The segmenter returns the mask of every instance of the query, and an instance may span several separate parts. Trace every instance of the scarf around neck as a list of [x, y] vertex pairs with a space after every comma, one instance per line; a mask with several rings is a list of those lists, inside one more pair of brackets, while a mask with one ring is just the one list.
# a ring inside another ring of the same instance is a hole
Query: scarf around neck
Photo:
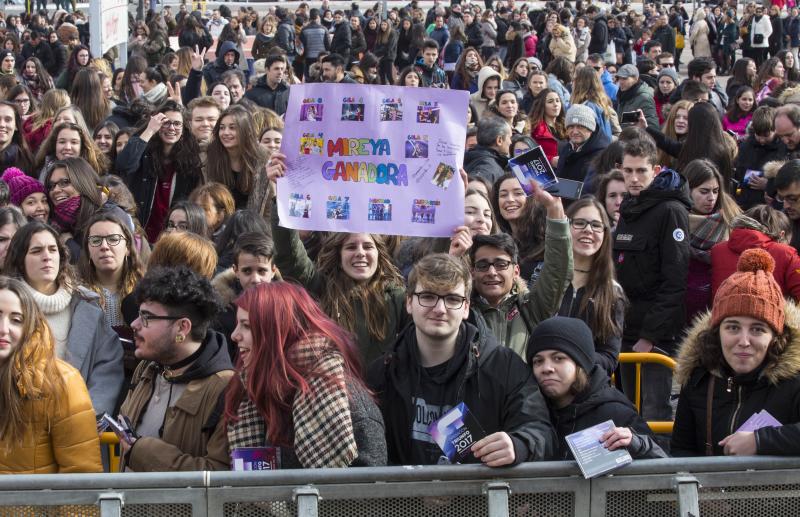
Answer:
[[[350, 409], [343, 358], [339, 352], [332, 349], [325, 337], [313, 336], [294, 345], [288, 353], [288, 359], [299, 365], [310, 366], [314, 376], [308, 380], [308, 392], [296, 392], [292, 404], [292, 420], [294, 429], [294, 451], [304, 468], [348, 467], [358, 455]], [[266, 422], [247, 391], [246, 373], [242, 372], [241, 379], [246, 391], [237, 411], [238, 421], [228, 425], [229, 450], [246, 447], [263, 447], [269, 445], [266, 433]]]

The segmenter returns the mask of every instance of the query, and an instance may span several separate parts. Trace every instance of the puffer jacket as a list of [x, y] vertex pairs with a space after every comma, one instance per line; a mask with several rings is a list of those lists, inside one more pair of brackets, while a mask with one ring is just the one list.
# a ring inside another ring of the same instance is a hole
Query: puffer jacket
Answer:
[[687, 181], [681, 177], [680, 185], [675, 188], [654, 188], [658, 177], [651, 186], [640, 193], [638, 197], [626, 197], [622, 205], [613, 247], [618, 281], [623, 288], [630, 302], [625, 318], [624, 340], [636, 341], [641, 338], [647, 339], [657, 344], [670, 342], [682, 333], [685, 316], [684, 305], [689, 254], [688, 210], [691, 205]]
[[567, 30], [563, 32], [563, 36], [558, 38], [554, 37], [550, 39], [549, 48], [553, 57], [553, 58], [562, 57], [573, 63], [576, 61], [577, 48], [573, 36]]
[[796, 300], [800, 300], [800, 258], [796, 249], [788, 245], [777, 242], [763, 232], [747, 227], [734, 227], [728, 240], [717, 244], [711, 249], [712, 287], [712, 299], [722, 282], [735, 272], [739, 257], [746, 249], [761, 248], [768, 252], [776, 262], [773, 276], [780, 287], [784, 296], [790, 296]]
[[632, 440], [627, 449], [634, 459], [663, 458], [668, 456], [656, 442], [647, 424], [624, 394], [611, 385], [609, 378], [597, 364], [589, 374], [590, 381], [589, 386], [568, 405], [562, 408], [555, 408], [550, 400], [546, 396], [551, 419], [558, 438], [558, 445], [555, 460], [575, 460], [566, 441], [566, 436], [612, 419], [616, 427], [628, 427], [632, 432]]
[[682, 387], [677, 409], [670, 450], [674, 456], [704, 456], [709, 416], [706, 412], [708, 389], [711, 377], [715, 378], [712, 403], [711, 428], [711, 441], [715, 455], [723, 455], [723, 448], [718, 443], [734, 432], [755, 413], [765, 409], [781, 423], [781, 427], [766, 427], [755, 431], [756, 453], [760, 455], [800, 455], [800, 310], [794, 302], [786, 301], [785, 331], [789, 331], [791, 336], [784, 350], [772, 357], [768, 354], [761, 366], [748, 374], [738, 375], [733, 373], [719, 354], [719, 363], [710, 368], [705, 367], [712, 359], [705, 357], [700, 335], [710, 328], [711, 314], [707, 313], [696, 321], [681, 346], [674, 377]]
[[[231, 377], [234, 373], [224, 336], [210, 329], [203, 342], [203, 349], [199, 356], [184, 373], [171, 379], [173, 383], [187, 384], [185, 390], [172, 407], [166, 410], [160, 437], [144, 436], [136, 441], [124, 459], [126, 467], [138, 472], [155, 472], [209, 470], [228, 470], [230, 461], [228, 454], [227, 435], [222, 412], [222, 397]], [[128, 395], [119, 412], [129, 417], [135, 430], [140, 423], [147, 409], [155, 388], [156, 376], [161, 375], [161, 367], [152, 361], [142, 361], [134, 373]]]
[[[217, 55], [215, 60], [207, 64], [203, 69], [203, 77], [208, 87], [220, 81], [223, 74], [228, 71], [238, 69], [241, 56], [236, 44], [230, 41], [224, 41], [217, 50]], [[235, 53], [235, 59], [233, 64], [229, 66], [225, 63], [224, 58], [225, 54], [232, 51]]]
[[65, 392], [62, 399], [52, 413], [48, 412], [41, 400], [26, 400], [23, 412], [31, 421], [23, 438], [23, 446], [18, 446], [0, 439], [0, 474], [90, 473], [103, 471], [100, 456], [100, 447], [95, 420], [95, 413], [90, 400], [88, 391], [78, 371], [64, 361], [56, 360], [57, 367], [65, 386]]
[[524, 288], [524, 282], [517, 282], [507, 297], [497, 307], [493, 307], [474, 290], [472, 305], [483, 317], [487, 325], [500, 344], [511, 349], [524, 359], [530, 334], [538, 323], [557, 314], [565, 291], [572, 280], [573, 266], [571, 238], [568, 220], [553, 220], [548, 218], [546, 222], [544, 264], [539, 279], [530, 292]]
[[655, 104], [653, 89], [640, 80], [636, 85], [625, 91], [621, 89], [618, 91], [616, 109], [619, 120], [622, 120], [622, 116], [624, 112], [636, 111], [640, 109], [643, 111], [648, 127], [656, 128], [660, 127], [658, 123], [658, 117]]

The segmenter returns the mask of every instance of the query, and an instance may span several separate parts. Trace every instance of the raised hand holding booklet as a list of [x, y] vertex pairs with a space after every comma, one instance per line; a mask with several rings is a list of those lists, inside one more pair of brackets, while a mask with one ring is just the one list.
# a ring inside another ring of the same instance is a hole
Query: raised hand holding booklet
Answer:
[[550, 164], [541, 147], [538, 146], [508, 160], [508, 165], [528, 197], [534, 194], [531, 183], [536, 182], [545, 190], [555, 196], [570, 199], [580, 199], [582, 192], [583, 182], [557, 178]]
[[625, 448], [610, 451], [605, 448], [600, 440], [601, 436], [614, 427], [614, 422], [609, 420], [575, 433], [566, 436], [567, 443], [585, 478], [589, 479], [609, 472], [632, 462], [632, 458]]
[[458, 463], [472, 455], [471, 448], [473, 444], [487, 435], [477, 420], [467, 407], [465, 403], [461, 402], [429, 425], [428, 429], [431, 436], [447, 457], [451, 463]]

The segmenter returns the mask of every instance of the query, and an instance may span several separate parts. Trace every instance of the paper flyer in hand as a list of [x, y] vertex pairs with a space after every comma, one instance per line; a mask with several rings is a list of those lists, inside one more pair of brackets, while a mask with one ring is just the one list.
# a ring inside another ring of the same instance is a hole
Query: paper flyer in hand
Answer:
[[271, 470], [277, 470], [281, 468], [281, 460], [280, 447], [244, 447], [234, 449], [231, 454], [232, 464], [232, 471], [248, 471]]
[[780, 427], [783, 425], [766, 410], [762, 410], [756, 413], [755, 413], [742, 424], [737, 430], [737, 432], [751, 432], [766, 427]]
[[613, 421], [609, 420], [575, 433], [566, 436], [566, 440], [585, 478], [590, 479], [609, 472], [632, 462], [632, 458], [625, 448], [610, 451], [605, 448], [600, 440], [601, 436], [615, 426]]
[[464, 123], [469, 101], [469, 92], [454, 90], [368, 85], [311, 83], [291, 85], [281, 150], [286, 156], [287, 174], [277, 180], [277, 206], [281, 226], [293, 229], [435, 237], [450, 237], [454, 228], [464, 224], [464, 185], [459, 174], [465, 150], [466, 127]]
[[431, 423], [428, 429], [431, 436], [452, 463], [460, 462], [472, 455], [471, 448], [473, 444], [486, 436], [485, 431], [463, 402], [454, 407], [437, 420]]

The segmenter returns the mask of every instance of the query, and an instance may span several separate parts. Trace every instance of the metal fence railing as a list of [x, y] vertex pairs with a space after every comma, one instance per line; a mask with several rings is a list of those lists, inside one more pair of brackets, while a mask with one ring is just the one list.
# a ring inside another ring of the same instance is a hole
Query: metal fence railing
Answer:
[[541, 516], [556, 517], [661, 517], [711, 515], [746, 517], [785, 516], [800, 515], [800, 458], [746, 457], [639, 460], [611, 475], [585, 481], [573, 462], [529, 463], [506, 469], [491, 469], [480, 465], [299, 470], [264, 472], [198, 472], [176, 473], [0, 476], [0, 515], [42, 515], [154, 517], [235, 517], [374, 517], [473, 517]]

